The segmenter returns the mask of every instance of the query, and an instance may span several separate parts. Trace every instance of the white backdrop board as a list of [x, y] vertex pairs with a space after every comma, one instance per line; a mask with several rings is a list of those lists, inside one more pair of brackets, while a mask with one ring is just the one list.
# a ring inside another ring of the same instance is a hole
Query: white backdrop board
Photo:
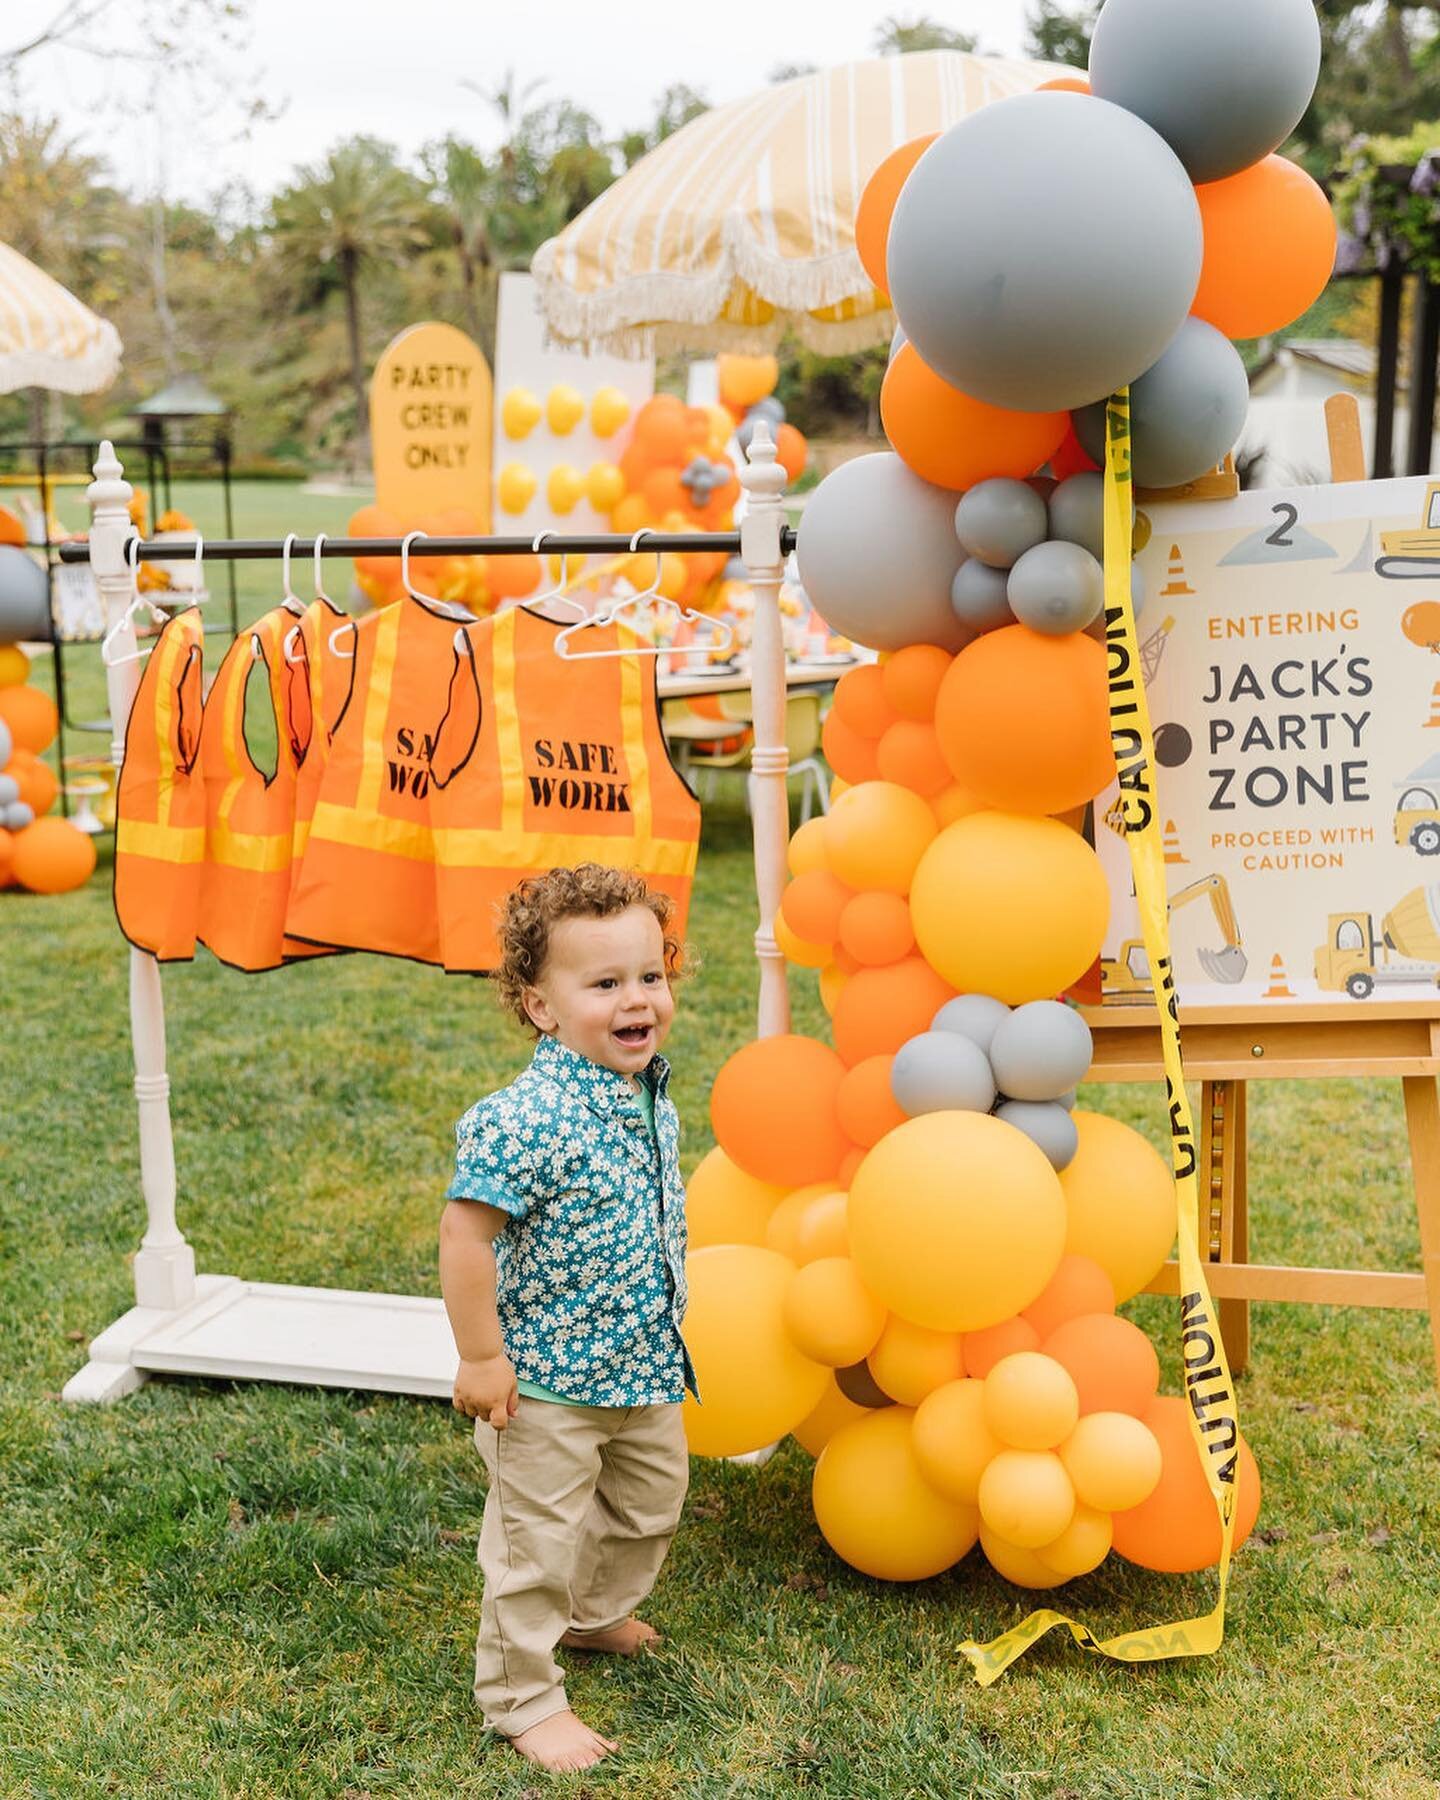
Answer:
[[[1436, 999], [1440, 964], [1440, 483], [1421, 478], [1244, 493], [1227, 502], [1147, 507], [1152, 534], [1140, 557], [1148, 598], [1138, 624], [1156, 746], [1171, 903], [1172, 950], [1183, 1008], [1305, 1003], [1366, 1007]], [[1148, 978], [1113, 789], [1095, 803], [1095, 838], [1114, 896], [1103, 964], [1106, 1005], [1149, 1001]]]

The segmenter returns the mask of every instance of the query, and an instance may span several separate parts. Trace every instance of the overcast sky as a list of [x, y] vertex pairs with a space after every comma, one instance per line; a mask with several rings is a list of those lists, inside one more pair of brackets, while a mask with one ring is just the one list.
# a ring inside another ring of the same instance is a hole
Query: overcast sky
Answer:
[[[452, 131], [486, 148], [499, 140], [493, 110], [461, 83], [497, 86], [512, 67], [519, 81], [544, 80], [536, 99], [568, 98], [595, 115], [608, 135], [647, 124], [665, 86], [684, 81], [718, 103], [756, 90], [778, 63], [834, 64], [868, 56], [877, 24], [888, 16], [928, 16], [979, 37], [983, 49], [1010, 55], [1020, 51], [1027, 0], [931, 0], [930, 4], [889, 5], [881, 0], [551, 0], [253, 0], [249, 48], [226, 62], [235, 91], [261, 92], [282, 114], [237, 140], [237, 118], [220, 107], [205, 121], [183, 95], [163, 104], [165, 185], [170, 197], [201, 201], [229, 182], [242, 182], [263, 196], [342, 137], [362, 132], [386, 138], [409, 154]], [[149, 192], [157, 164], [156, 131], [134, 97], [142, 78], [134, 64], [50, 49], [26, 60], [19, 93], [25, 109], [58, 115], [68, 133], [108, 158], [114, 179], [134, 193]], [[0, 48], [9, 41], [17, 0], [0, 0]], [[131, 9], [120, 6], [110, 26], [123, 49]]]

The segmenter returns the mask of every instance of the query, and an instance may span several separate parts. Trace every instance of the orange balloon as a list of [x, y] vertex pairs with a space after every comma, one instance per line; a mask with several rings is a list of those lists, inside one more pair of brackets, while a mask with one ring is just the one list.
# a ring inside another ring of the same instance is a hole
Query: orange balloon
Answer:
[[781, 422], [775, 432], [776, 459], [784, 470], [790, 482], [796, 482], [805, 470], [808, 460], [808, 443], [802, 433], [795, 427], [787, 422]]
[[897, 783], [928, 799], [936, 797], [951, 785], [952, 777], [933, 724], [901, 719], [891, 726], [880, 740], [877, 750], [877, 762], [882, 779]]
[[1011, 1354], [1039, 1349], [1040, 1335], [1031, 1324], [1020, 1315], [999, 1324], [966, 1334], [964, 1345], [965, 1372], [969, 1376], [983, 1380], [998, 1363]]
[[888, 295], [887, 248], [891, 218], [902, 187], [919, 158], [939, 134], [931, 133], [913, 139], [894, 150], [877, 166], [862, 190], [855, 218], [855, 247], [866, 274], [877, 289]]
[[9, 728], [14, 746], [39, 756], [48, 748], [58, 732], [59, 716], [55, 703], [47, 693], [29, 684], [0, 687], [0, 720]]
[[836, 1097], [846, 1070], [836, 1052], [818, 1041], [793, 1034], [757, 1039], [731, 1056], [718, 1072], [711, 1093], [711, 1118], [715, 1137], [728, 1156], [748, 1174], [788, 1189], [831, 1178], [850, 1148], [836, 1115]]
[[[791, 875], [797, 875], [828, 866], [825, 838], [826, 817], [819, 815], [799, 825], [790, 838], [787, 853], [787, 866]], [[713, 697], [700, 696], [688, 703], [693, 711], [702, 711], [702, 702], [713, 705]], [[703, 715], [716, 718], [722, 717], [717, 710]]]
[[352, 514], [348, 522], [346, 535], [355, 538], [398, 538], [404, 536], [404, 523], [397, 514], [372, 503], [361, 507]]
[[690, 501], [690, 491], [680, 479], [678, 471], [672, 468], [658, 468], [646, 475], [641, 485], [641, 493], [652, 514], [661, 517], [672, 511], [688, 509]]
[[772, 393], [779, 379], [779, 361], [772, 355], [747, 355], [728, 353], [717, 357], [717, 374], [720, 399], [728, 406], [744, 411]]
[[912, 344], [906, 343], [892, 360], [883, 380], [880, 398], [881, 421], [894, 450], [917, 475], [941, 487], [960, 491], [991, 477], [1026, 478], [1040, 468], [1060, 446], [1071, 424], [1068, 413], [1025, 413], [1001, 409], [974, 398], [949, 385], [923, 363]]
[[907, 1116], [895, 1100], [891, 1086], [893, 1056], [883, 1054], [865, 1059], [846, 1072], [837, 1092], [837, 1117], [847, 1136], [864, 1149], [870, 1148], [891, 1130], [905, 1122]]
[[8, 508], [0, 506], [0, 544], [26, 547], [26, 534], [24, 525], [20, 518]]
[[13, 878], [13, 863], [15, 835], [7, 829], [0, 828], [0, 890], [10, 885]]
[[485, 571], [490, 594], [496, 599], [523, 598], [534, 592], [541, 579], [540, 557], [526, 553], [510, 555], [497, 555], [485, 559]]
[[877, 891], [858, 894], [847, 900], [838, 920], [839, 943], [863, 966], [884, 966], [894, 963], [913, 952], [915, 940], [909, 906], [902, 896], [888, 892]]
[[877, 740], [862, 735], [846, 722], [836, 706], [831, 708], [822, 728], [822, 747], [826, 760], [835, 772], [853, 786], [878, 780]]
[[1103, 1312], [1072, 1318], [1043, 1339], [1042, 1352], [1067, 1368], [1080, 1395], [1081, 1412], [1123, 1412], [1142, 1417], [1156, 1397], [1160, 1376], [1158, 1357], [1148, 1336], [1130, 1320]]
[[789, 925], [782, 906], [774, 918], [774, 933], [778, 947], [787, 960], [796, 966], [824, 970], [832, 961], [832, 946], [824, 944], [814, 944], [803, 938]]
[[781, 899], [786, 922], [792, 930], [808, 944], [828, 945], [834, 942], [839, 933], [841, 917], [853, 896], [852, 891], [827, 871], [818, 870], [794, 878], [787, 886]]
[[94, 839], [62, 818], [38, 819], [14, 835], [11, 873], [14, 882], [36, 893], [57, 895], [82, 886], [94, 871], [97, 859]]
[[843, 1061], [850, 1069], [870, 1057], [894, 1053], [910, 1038], [928, 1030], [934, 1015], [955, 993], [921, 956], [913, 956], [884, 968], [863, 968], [850, 978], [837, 1003], [833, 1020], [834, 1042]]
[[661, 394], [651, 398], [636, 412], [630, 448], [638, 450], [647, 458], [651, 467], [680, 463], [688, 446], [692, 433], [686, 407], [676, 396]]
[[1018, 624], [984, 634], [959, 653], [941, 688], [934, 721], [944, 753], [957, 780], [999, 811], [1051, 815], [1082, 804], [1100, 793], [1116, 776], [1110, 728], [1105, 650], [1084, 632], [1052, 637]]
[[58, 778], [48, 764], [29, 751], [16, 748], [4, 771], [15, 779], [19, 788], [19, 800], [30, 806], [37, 818], [47, 813], [53, 804], [59, 789]]
[[953, 784], [931, 799], [932, 810], [938, 825], [941, 829], [974, 812], [983, 810], [983, 803], [968, 789], [958, 784]]
[[848, 1191], [860, 1166], [863, 1162], [866, 1154], [864, 1149], [857, 1147], [847, 1153], [840, 1163], [836, 1178], [840, 1186]]
[[[1131, 1562], [1151, 1570], [1174, 1573], [1192, 1572], [1217, 1564], [1222, 1548], [1221, 1528], [1188, 1423], [1188, 1403], [1180, 1397], [1158, 1397], [1141, 1420], [1153, 1432], [1162, 1450], [1162, 1473], [1157, 1487], [1141, 1505], [1113, 1514], [1114, 1550]], [[1233, 1548], [1238, 1549], [1252, 1531], [1260, 1508], [1261, 1488], [1258, 1466], [1243, 1436], [1238, 1440], [1237, 1489]]]
[[827, 863], [840, 878], [856, 889], [879, 889], [902, 894], [909, 891], [915, 872], [937, 832], [934, 816], [924, 800], [899, 785], [875, 780], [862, 783], [835, 799], [826, 820]]
[[883, 666], [877, 663], [865, 663], [847, 672], [836, 685], [833, 698], [833, 709], [850, 729], [864, 737], [878, 740], [896, 720], [885, 694]]
[[1032, 1304], [1024, 1309], [1022, 1317], [1034, 1327], [1043, 1341], [1071, 1319], [1091, 1314], [1115, 1312], [1116, 1299], [1113, 1283], [1104, 1268], [1090, 1257], [1072, 1253], [1064, 1256], [1049, 1284]]
[[1087, 78], [1076, 77], [1056, 77], [1039, 84], [1034, 91], [1039, 92], [1052, 91], [1073, 92], [1090, 95], [1093, 91]]
[[1199, 287], [1190, 311], [1233, 339], [1249, 339], [1280, 331], [1307, 310], [1327, 286], [1334, 268], [1337, 239], [1336, 219], [1324, 192], [1302, 167], [1273, 153], [1235, 175], [1196, 187], [1204, 235], [1204, 255]]
[[881, 667], [884, 698], [891, 711], [901, 718], [929, 723], [933, 718], [940, 686], [953, 660], [951, 653], [935, 645], [916, 644], [904, 647], [889, 657]]
[[1401, 629], [1406, 639], [1418, 646], [1428, 648], [1433, 651], [1440, 650], [1440, 603], [1432, 601], [1419, 603], [1407, 609], [1401, 619]]

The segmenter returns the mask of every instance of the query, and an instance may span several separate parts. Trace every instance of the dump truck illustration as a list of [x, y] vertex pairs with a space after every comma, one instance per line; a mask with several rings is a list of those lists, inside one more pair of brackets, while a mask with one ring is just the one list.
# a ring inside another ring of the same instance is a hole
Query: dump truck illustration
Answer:
[[1408, 845], [1424, 856], [1440, 854], [1440, 753], [1429, 759], [1402, 781], [1394, 784], [1401, 791], [1395, 816], [1394, 833], [1396, 843], [1402, 847]]
[[1433, 577], [1440, 572], [1440, 481], [1432, 481], [1428, 485], [1419, 525], [1381, 534], [1380, 542], [1382, 555], [1375, 565], [1377, 574], [1388, 579]]
[[[1182, 888], [1169, 898], [1168, 909], [1171, 914], [1203, 896], [1209, 898], [1222, 941], [1221, 949], [1201, 948], [1196, 952], [1202, 968], [1210, 980], [1230, 986], [1243, 980], [1248, 964], [1242, 945], [1228, 884], [1223, 876], [1213, 873]], [[1125, 940], [1116, 958], [1101, 959], [1102, 999], [1110, 1004], [1141, 1004], [1153, 1001], [1153, 979], [1148, 957], [1141, 939]]]
[[1315, 952], [1315, 978], [1321, 990], [1343, 991], [1356, 999], [1368, 998], [1378, 986], [1423, 983], [1440, 987], [1440, 884], [1411, 890], [1383, 918], [1377, 935], [1372, 914], [1363, 911], [1329, 915], [1327, 941]]

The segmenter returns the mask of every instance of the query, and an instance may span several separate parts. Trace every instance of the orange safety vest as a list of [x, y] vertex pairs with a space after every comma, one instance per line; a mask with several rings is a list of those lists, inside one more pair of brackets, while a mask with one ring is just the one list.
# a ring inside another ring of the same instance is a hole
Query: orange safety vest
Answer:
[[[213, 682], [206, 704], [199, 754], [205, 794], [205, 857], [201, 876], [197, 936], [221, 961], [248, 972], [273, 968], [285, 961], [284, 923], [291, 882], [297, 777], [303, 752], [287, 702], [292, 689], [308, 695], [308, 681], [285, 662], [284, 643], [298, 618], [284, 607], [270, 610], [232, 643]], [[246, 693], [257, 662], [263, 662], [276, 726], [276, 767], [268, 777], [254, 762], [245, 733]], [[312, 946], [295, 947], [300, 954], [317, 954]]]
[[205, 796], [198, 769], [202, 714], [203, 621], [198, 608], [190, 607], [171, 618], [164, 626], [144, 668], [125, 730], [124, 758], [117, 785], [114, 902], [120, 929], [129, 942], [163, 962], [193, 960], [205, 830]]
[[[298, 881], [309, 831], [336, 727], [347, 706], [354, 683], [356, 622], [323, 596], [307, 607], [302, 618], [288, 629], [282, 642], [286, 719], [300, 760], [295, 781], [291, 893]], [[315, 954], [315, 949], [287, 936], [282, 945], [287, 958]]]
[[[455, 768], [436, 780], [430, 806], [444, 967], [455, 972], [488, 972], [499, 962], [496, 928], [500, 904], [519, 880], [553, 867], [590, 861], [635, 870], [676, 903], [675, 930], [683, 937], [700, 836], [700, 803], [672, 764], [661, 727], [654, 656], [625, 655], [596, 660], [564, 660], [554, 650], [561, 625], [518, 606], [496, 616], [492, 630], [472, 638], [482, 704], [478, 744], [470, 756], [459, 760], [447, 741], [457, 719], [454, 709], [437, 734], [439, 754]], [[637, 646], [641, 640], [622, 626], [581, 633], [576, 648], [611, 651]]]

